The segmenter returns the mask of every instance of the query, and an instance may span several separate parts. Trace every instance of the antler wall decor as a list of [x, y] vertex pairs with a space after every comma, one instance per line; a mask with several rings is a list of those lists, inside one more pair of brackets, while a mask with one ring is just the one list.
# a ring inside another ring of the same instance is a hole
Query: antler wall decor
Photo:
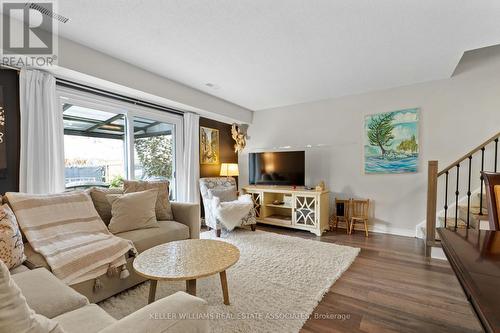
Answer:
[[248, 138], [247, 133], [248, 125], [246, 124], [239, 124], [233, 123], [231, 129], [232, 137], [235, 141], [234, 147], [235, 149], [235, 153], [241, 153], [243, 149], [244, 149], [246, 145], [246, 141]]

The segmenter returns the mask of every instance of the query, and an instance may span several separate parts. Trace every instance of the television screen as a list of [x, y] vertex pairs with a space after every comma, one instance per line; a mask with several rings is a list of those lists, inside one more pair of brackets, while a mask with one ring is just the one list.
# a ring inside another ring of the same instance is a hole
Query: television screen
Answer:
[[288, 151], [286, 152], [274, 152], [252, 153], [249, 154], [249, 183], [252, 185], [277, 185], [300, 186], [305, 186], [305, 151]]

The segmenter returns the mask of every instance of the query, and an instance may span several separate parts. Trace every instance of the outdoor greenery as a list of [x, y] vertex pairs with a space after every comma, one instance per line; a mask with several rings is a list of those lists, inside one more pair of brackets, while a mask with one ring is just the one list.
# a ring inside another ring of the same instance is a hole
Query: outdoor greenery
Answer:
[[392, 132], [394, 128], [393, 122], [395, 114], [392, 112], [390, 113], [384, 113], [373, 117], [370, 121], [368, 125], [368, 137], [371, 145], [378, 146], [381, 150], [382, 155], [385, 155], [391, 142], [394, 138]]
[[123, 186], [124, 178], [122, 176], [118, 175], [111, 180], [110, 184], [110, 188], [118, 188]]
[[410, 152], [414, 153], [418, 151], [418, 144], [417, 144], [415, 135], [412, 135], [411, 139], [404, 140], [398, 145], [397, 149], [401, 151]]
[[155, 136], [143, 138], [135, 138], [135, 146], [139, 160], [143, 168], [144, 178], [159, 177], [171, 179], [172, 173], [172, 164], [173, 160], [172, 151], [172, 141], [171, 136], [163, 135]]

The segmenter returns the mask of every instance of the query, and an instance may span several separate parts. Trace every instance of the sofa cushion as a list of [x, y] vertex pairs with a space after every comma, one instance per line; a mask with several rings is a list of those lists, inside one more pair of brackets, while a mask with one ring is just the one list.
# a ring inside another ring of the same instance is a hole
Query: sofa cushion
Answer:
[[158, 226], [155, 211], [155, 204], [158, 191], [154, 189], [141, 192], [130, 193], [121, 195], [107, 195], [107, 199], [112, 205], [112, 217], [108, 229], [114, 234], [138, 229], [151, 228], [157, 228]]
[[9, 270], [22, 264], [25, 259], [23, 242], [20, 230], [15, 216], [11, 209], [7, 204], [0, 205], [0, 258], [6, 265]]
[[157, 245], [172, 241], [179, 240], [189, 239], [189, 227], [183, 224], [173, 221], [158, 221], [159, 228], [155, 229], [142, 229], [124, 232], [116, 234], [116, 236], [132, 241], [139, 253]]
[[[50, 319], [40, 314], [37, 314], [31, 309], [17, 284], [11, 277], [6, 265], [0, 260], [0, 321], [1, 325], [0, 328], [1, 332], [32, 333], [65, 333], [56, 321]], [[35, 282], [39, 287], [44, 285], [39, 285]]]
[[158, 195], [156, 200], [156, 204], [155, 208], [156, 212], [156, 216], [158, 220], [173, 220], [173, 215], [171, 205], [169, 199], [169, 183], [166, 179], [165, 181], [124, 181], [124, 193], [130, 193], [154, 189], [158, 190]]
[[95, 304], [90, 304], [76, 310], [68, 312], [54, 318], [55, 321], [68, 333], [96, 333], [116, 322], [116, 320]]
[[157, 333], [199, 333], [210, 332], [208, 316], [207, 317], [208, 303], [204, 300], [180, 291], [179, 292], [158, 300], [140, 309], [121, 319], [114, 324], [109, 326], [100, 333], [136, 333], [140, 332]]
[[107, 201], [106, 195], [111, 194], [123, 194], [123, 188], [99, 188], [95, 187], [90, 189], [90, 194], [94, 205], [99, 215], [105, 224], [109, 225], [112, 215], [111, 211], [112, 207], [108, 200]]
[[10, 269], [10, 273], [11, 275], [21, 273], [27, 271], [29, 271], [29, 268], [27, 266], [23, 265], [20, 265], [12, 269]]
[[45, 268], [40, 268], [13, 275], [12, 278], [20, 288], [30, 307], [36, 312], [49, 318], [53, 318], [63, 313], [77, 309], [88, 304], [87, 298], [78, 293], [58, 279]]

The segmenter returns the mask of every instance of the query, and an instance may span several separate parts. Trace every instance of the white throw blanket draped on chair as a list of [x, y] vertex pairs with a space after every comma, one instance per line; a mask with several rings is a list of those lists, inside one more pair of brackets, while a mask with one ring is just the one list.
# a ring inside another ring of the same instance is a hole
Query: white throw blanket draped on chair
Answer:
[[242, 195], [237, 200], [226, 202], [220, 202], [220, 199], [217, 197], [213, 197], [212, 200], [213, 210], [217, 219], [222, 223], [227, 230], [231, 231], [236, 227], [241, 225], [241, 219], [248, 215], [251, 209], [253, 209], [253, 203], [252, 199], [250, 195]]

